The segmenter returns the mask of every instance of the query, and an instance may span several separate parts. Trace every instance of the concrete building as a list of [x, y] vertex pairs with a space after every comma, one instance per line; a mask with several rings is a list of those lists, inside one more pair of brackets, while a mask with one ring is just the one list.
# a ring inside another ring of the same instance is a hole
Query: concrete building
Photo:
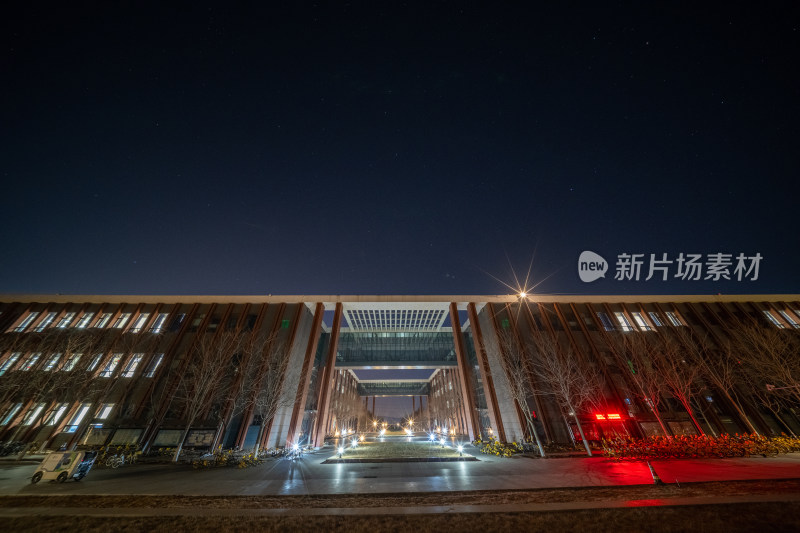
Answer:
[[[798, 355], [800, 295], [694, 296], [115, 296], [0, 295], [0, 441], [36, 442], [44, 447], [133, 443], [145, 447], [274, 447], [296, 442], [321, 445], [326, 437], [340, 432], [376, 430], [375, 396], [410, 396], [415, 427], [511, 442], [538, 438], [545, 443], [567, 443], [616, 434], [639, 436], [659, 434], [759, 432], [763, 434], [800, 433]], [[376, 380], [365, 376], [375, 369], [392, 370]], [[409, 369], [430, 371], [423, 377], [407, 378]], [[765, 374], [765, 357], [771, 357], [777, 369]]]

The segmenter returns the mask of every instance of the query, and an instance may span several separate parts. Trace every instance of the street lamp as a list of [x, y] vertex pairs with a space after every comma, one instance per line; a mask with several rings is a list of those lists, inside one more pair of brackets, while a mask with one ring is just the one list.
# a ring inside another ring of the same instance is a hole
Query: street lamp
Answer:
[[345, 450], [343, 446], [340, 446], [338, 449], [338, 454], [340, 459], [341, 459], [343, 454]]
[[463, 445], [458, 445], [457, 450], [458, 448], [459, 456], [463, 456]]

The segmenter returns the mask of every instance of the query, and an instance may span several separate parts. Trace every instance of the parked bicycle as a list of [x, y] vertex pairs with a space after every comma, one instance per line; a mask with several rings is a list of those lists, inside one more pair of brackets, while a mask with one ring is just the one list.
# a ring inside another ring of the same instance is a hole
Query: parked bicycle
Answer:
[[119, 455], [114, 455], [107, 458], [105, 462], [105, 466], [113, 468], [117, 468], [125, 464], [125, 457], [123, 453]]

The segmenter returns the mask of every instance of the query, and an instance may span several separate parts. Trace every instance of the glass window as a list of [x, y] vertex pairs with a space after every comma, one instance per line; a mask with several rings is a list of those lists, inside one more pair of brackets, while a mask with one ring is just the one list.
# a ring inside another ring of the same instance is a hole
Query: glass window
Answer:
[[665, 314], [673, 326], [683, 326], [684, 324], [682, 321], [675, 312], [667, 311]]
[[34, 423], [38, 418], [45, 406], [44, 402], [34, 406], [26, 413], [21, 425], [30, 425]]
[[155, 372], [161, 363], [164, 355], [163, 353], [159, 353], [154, 356], [145, 374], [145, 378], [150, 378], [154, 377]]
[[65, 426], [63, 431], [67, 433], [74, 433], [78, 428], [81, 422], [90, 408], [91, 404], [85, 403], [80, 406], [75, 414], [66, 426]]
[[150, 329], [150, 333], [159, 333], [163, 332], [165, 323], [168, 317], [168, 313], [159, 313]]
[[799, 323], [786, 311], [780, 311], [780, 313], [793, 328], [800, 328], [800, 323]]
[[94, 316], [95, 312], [90, 312], [92, 313], [85, 313], [81, 318], [76, 325], [76, 328], [83, 329], [87, 327], [91, 321]]
[[650, 331], [652, 330], [651, 326], [647, 323], [641, 313], [633, 312], [631, 314], [637, 326], [643, 331]]
[[57, 314], [56, 312], [49, 312], [45, 317], [33, 330], [37, 332], [40, 332], [47, 328], [54, 320]]
[[660, 319], [657, 313], [652, 311], [648, 313], [652, 321], [657, 327], [661, 327], [664, 325]]
[[97, 367], [103, 355], [104, 354], [100, 353], [95, 356], [89, 366], [88, 366], [86, 370], [89, 371], [94, 371]]
[[130, 331], [136, 333], [141, 332], [148, 320], [150, 315], [149, 313], [143, 313], [138, 316], [133, 325]]
[[103, 404], [100, 409], [96, 417], [98, 419], [107, 419], [112, 411], [115, 404], [111, 403], [112, 404]]
[[74, 318], [76, 314], [75, 312], [69, 312], [64, 314], [55, 327], [59, 328], [67, 328]]
[[61, 353], [57, 353], [52, 355], [47, 361], [43, 370], [47, 372], [55, 368], [58, 362], [62, 355]]
[[2, 421], [0, 421], [0, 425], [6, 425], [10, 423], [16, 415], [18, 411], [22, 408], [22, 403], [17, 403], [8, 409]]
[[69, 405], [65, 403], [61, 403], [52, 410], [49, 415], [47, 415], [44, 421], [44, 425], [54, 425], [59, 421], [64, 414], [68, 406]]
[[773, 316], [771, 312], [763, 309], [763, 313], [770, 322], [777, 327], [784, 330], [785, 326], [774, 316]]
[[131, 317], [131, 313], [121, 313], [117, 318], [114, 323], [113, 328], [117, 329], [121, 329], [125, 327], [125, 325]]
[[616, 329], [607, 314], [603, 312], [596, 312], [597, 316], [606, 331], [612, 331]]
[[41, 357], [41, 352], [37, 352], [30, 354], [23, 364], [20, 370], [27, 371], [32, 369]]
[[23, 331], [39, 316], [40, 312], [30, 312], [26, 318], [13, 330], [19, 332]]
[[112, 317], [112, 313], [102, 313], [98, 319], [98, 320], [94, 327], [97, 328], [103, 328], [107, 327], [107, 326], [110, 321]]
[[114, 353], [98, 376], [103, 377], [112, 377], [113, 374], [121, 359], [123, 355], [122, 353]]
[[133, 377], [136, 369], [141, 361], [145, 353], [135, 353], [131, 359], [128, 363], [123, 372], [121, 377], [128, 378]]
[[10, 369], [12, 368], [14, 364], [15, 364], [22, 354], [21, 352], [13, 352], [9, 357], [0, 367], [0, 377], [4, 374]]
[[80, 359], [83, 353], [74, 353], [68, 357], [64, 365], [63, 370], [66, 371], [70, 371], [74, 369], [77, 363]]
[[634, 329], [627, 317], [623, 312], [615, 312], [614, 314], [617, 320], [620, 325], [622, 330], [627, 332], [634, 331]]

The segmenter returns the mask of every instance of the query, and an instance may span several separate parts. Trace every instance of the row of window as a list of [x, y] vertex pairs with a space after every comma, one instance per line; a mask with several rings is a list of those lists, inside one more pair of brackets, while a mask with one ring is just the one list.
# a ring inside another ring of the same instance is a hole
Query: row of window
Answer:
[[[108, 327], [115, 313], [103, 313], [87, 312], [77, 319], [77, 312], [66, 312], [53, 327], [61, 329], [71, 328], [84, 329], [89, 327], [102, 329]], [[57, 311], [47, 313], [35, 326], [32, 331], [41, 332], [50, 327], [58, 315]], [[152, 333], [160, 333], [165, 330], [165, 326], [169, 313], [159, 313], [148, 330]], [[136, 318], [129, 331], [134, 333], [138, 333], [143, 331], [151, 315], [150, 313], [141, 313]], [[32, 311], [25, 318], [13, 331], [20, 332], [26, 331], [36, 320], [41, 314], [37, 311]], [[123, 329], [131, 319], [132, 313], [128, 312], [119, 314], [114, 321], [110, 328]]]
[[[46, 372], [72, 371], [83, 356], [82, 352], [71, 354], [62, 361], [63, 353], [56, 353], [49, 356], [41, 369]], [[136, 370], [144, 357], [145, 353], [134, 353], [125, 366], [119, 377], [129, 378], [134, 377]], [[98, 375], [102, 377], [113, 377], [116, 370], [125, 353], [114, 353]], [[17, 369], [19, 371], [30, 371], [35, 367], [42, 357], [42, 352], [32, 352], [25, 358]], [[13, 367], [23, 356], [23, 352], [13, 352], [0, 367], [0, 377]], [[159, 352], [153, 358], [144, 374], [145, 378], [152, 378], [162, 361], [164, 354]], [[96, 370], [104, 354], [100, 353], [95, 356], [86, 368], [86, 372], [92, 372]]]
[[[800, 323], [786, 311], [777, 311], [785, 320], [788, 325], [796, 329], [800, 329]], [[782, 322], [769, 311], [765, 310], [763, 312], [765, 316], [772, 324], [781, 329], [785, 329], [786, 325]], [[794, 309], [793, 311], [797, 317], [800, 317], [800, 310]]]
[[[63, 431], [68, 433], [75, 432], [85, 417], [91, 407], [92, 403], [83, 403], [78, 409], [70, 420], [65, 426]], [[52, 426], [57, 424], [61, 419], [69, 407], [69, 403], [61, 403], [54, 406], [52, 410], [46, 414], [42, 423], [43, 426]], [[47, 404], [43, 403], [39, 403], [31, 407], [23, 417], [21, 423], [22, 427], [34, 424], [40, 417]], [[12, 422], [22, 407], [23, 403], [17, 403], [8, 409], [0, 422], [0, 426], [5, 426]], [[109, 418], [114, 408], [115, 404], [111, 403], [107, 403], [100, 406], [95, 416], [95, 420], [104, 420]]]
[[[626, 314], [618, 311], [613, 313], [619, 326], [614, 324], [610, 317], [604, 312], [595, 313], [606, 331], [614, 331], [618, 329], [627, 332], [640, 330], [643, 331], [653, 331], [653, 326], [660, 327], [665, 326], [664, 322], [656, 312], [649, 312], [648, 314], [650, 321], [649, 323], [640, 312], [631, 312], [630, 315], [634, 322], [635, 326], [631, 322]], [[671, 325], [677, 327], [684, 326], [685, 324], [676, 312], [668, 311], [664, 313]]]

